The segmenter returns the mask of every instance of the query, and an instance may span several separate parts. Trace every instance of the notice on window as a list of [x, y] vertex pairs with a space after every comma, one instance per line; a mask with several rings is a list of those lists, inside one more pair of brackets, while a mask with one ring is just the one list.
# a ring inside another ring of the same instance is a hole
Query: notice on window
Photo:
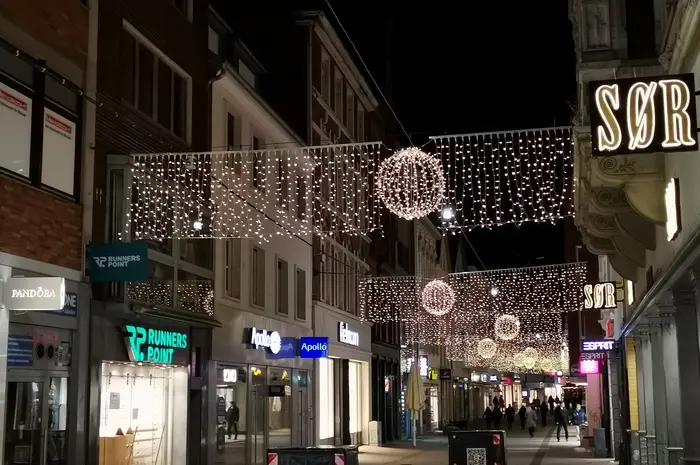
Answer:
[[0, 167], [24, 176], [29, 176], [30, 143], [31, 139], [31, 121], [32, 103], [31, 98], [16, 90], [0, 82], [0, 142]]
[[33, 339], [30, 336], [8, 335], [7, 367], [29, 367], [33, 365], [34, 351]]
[[120, 408], [120, 393], [116, 393], [112, 392], [111, 394], [110, 392], [109, 405], [109, 409], [112, 410], [119, 410]]
[[74, 194], [75, 157], [76, 153], [76, 124], [72, 121], [47, 108], [44, 112], [44, 124], [42, 170], [42, 183], [68, 194]]

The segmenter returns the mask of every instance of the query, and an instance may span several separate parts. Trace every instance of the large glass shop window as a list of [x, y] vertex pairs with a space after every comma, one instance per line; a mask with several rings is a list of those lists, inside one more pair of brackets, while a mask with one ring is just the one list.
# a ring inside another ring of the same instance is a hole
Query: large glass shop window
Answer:
[[220, 367], [217, 371], [217, 384], [216, 395], [217, 399], [216, 410], [217, 440], [217, 453], [213, 463], [227, 465], [242, 465], [246, 463], [245, 449], [247, 432], [248, 387], [248, 373], [245, 367]]
[[102, 366], [101, 391], [99, 461], [101, 465], [186, 465], [188, 386], [188, 375], [186, 367], [177, 367], [148, 365], [138, 365], [110, 362], [104, 362]]
[[269, 384], [275, 386], [284, 386], [284, 395], [275, 396], [269, 398], [268, 409], [268, 416], [269, 434], [268, 443], [269, 447], [280, 447], [291, 446], [292, 438], [292, 401], [291, 376], [291, 370], [270, 367], [269, 370]]

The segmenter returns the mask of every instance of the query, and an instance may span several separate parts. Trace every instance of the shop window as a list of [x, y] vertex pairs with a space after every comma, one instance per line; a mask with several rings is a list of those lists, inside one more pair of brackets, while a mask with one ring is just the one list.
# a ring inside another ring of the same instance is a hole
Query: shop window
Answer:
[[348, 385], [349, 417], [349, 433], [360, 433], [362, 429], [362, 367], [360, 363], [350, 361], [348, 364]]
[[99, 443], [99, 452], [104, 458], [104, 463], [122, 463], [124, 457], [132, 457], [133, 463], [143, 465], [185, 465], [187, 460], [187, 433], [188, 373], [186, 367], [174, 367], [155, 366], [148, 364], [137, 366], [105, 361], [102, 365]]
[[281, 259], [277, 259], [277, 271], [276, 275], [277, 283], [277, 312], [284, 315], [288, 315], [289, 311], [289, 266], [287, 262]]
[[226, 242], [225, 281], [226, 296], [236, 299], [241, 299], [241, 239], [228, 239]]
[[251, 303], [256, 306], [264, 308], [265, 306], [265, 251], [255, 246], [252, 248], [251, 261]]
[[278, 447], [291, 446], [292, 440], [292, 407], [291, 370], [276, 368], [269, 368], [269, 383], [273, 386], [284, 386], [284, 396], [268, 397], [268, 419], [269, 441], [271, 447]]
[[319, 391], [319, 412], [324, 412], [319, 419], [319, 439], [323, 441], [334, 437], [335, 430], [334, 425], [335, 416], [334, 385], [334, 380], [333, 359], [323, 358], [318, 360], [319, 364], [319, 371], [316, 377], [318, 381]]
[[[217, 396], [216, 413], [217, 435], [217, 447], [225, 449], [239, 446], [244, 450], [248, 431], [247, 423], [248, 399], [248, 386], [249, 376], [245, 367], [237, 366], [223, 367], [217, 369]], [[238, 454], [225, 454], [225, 464], [245, 464], [245, 457]]]
[[297, 268], [296, 273], [296, 318], [302, 320], [306, 320], [306, 274], [303, 269]]

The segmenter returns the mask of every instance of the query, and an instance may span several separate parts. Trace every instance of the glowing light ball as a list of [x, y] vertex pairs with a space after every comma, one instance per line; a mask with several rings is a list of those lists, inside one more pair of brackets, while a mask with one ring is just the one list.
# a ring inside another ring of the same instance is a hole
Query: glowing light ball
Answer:
[[446, 283], [440, 280], [433, 280], [426, 285], [422, 293], [422, 303], [425, 310], [429, 313], [435, 316], [441, 316], [450, 312], [454, 306], [456, 298], [454, 290]]

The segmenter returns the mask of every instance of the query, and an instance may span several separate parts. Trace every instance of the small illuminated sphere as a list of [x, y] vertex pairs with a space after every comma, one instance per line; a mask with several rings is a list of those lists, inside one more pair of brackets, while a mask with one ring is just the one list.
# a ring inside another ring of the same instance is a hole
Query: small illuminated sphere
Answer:
[[425, 311], [435, 316], [441, 316], [450, 312], [454, 306], [456, 298], [454, 290], [446, 282], [439, 280], [433, 280], [426, 285], [422, 293], [422, 303]]
[[486, 338], [479, 341], [477, 345], [477, 352], [481, 357], [485, 359], [489, 359], [493, 357], [496, 353], [497, 349], [497, 345], [491, 338]]
[[499, 292], [498, 288], [494, 287], [492, 287], [490, 291], [491, 296], [496, 297], [499, 293]]
[[497, 318], [495, 324], [495, 333], [498, 338], [505, 341], [510, 341], [517, 337], [519, 333], [520, 323], [518, 318], [513, 315], [502, 315]]
[[453, 218], [454, 217], [454, 213], [452, 209], [453, 208], [447, 207], [442, 210], [442, 219], [445, 220], [449, 220]]
[[389, 211], [406, 220], [418, 219], [438, 210], [445, 196], [446, 183], [442, 165], [438, 157], [426, 153], [414, 146], [397, 152], [382, 162], [379, 168], [377, 180], [377, 192]]
[[203, 225], [202, 221], [198, 220], [197, 220], [193, 222], [193, 228], [198, 231], [202, 230], [203, 226]]

